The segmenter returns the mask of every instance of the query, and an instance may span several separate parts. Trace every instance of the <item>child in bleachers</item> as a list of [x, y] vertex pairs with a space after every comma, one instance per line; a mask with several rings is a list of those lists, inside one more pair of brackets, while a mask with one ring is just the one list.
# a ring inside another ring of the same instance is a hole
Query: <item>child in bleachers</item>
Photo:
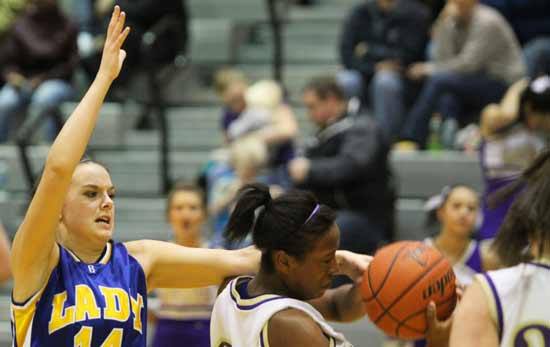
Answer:
[[267, 162], [267, 151], [266, 147], [262, 141], [255, 137], [245, 137], [231, 144], [229, 156], [229, 162], [231, 169], [215, 179], [210, 190], [208, 210], [214, 221], [214, 228], [213, 245], [216, 247], [231, 248], [232, 247], [223, 240], [221, 235], [229, 218], [230, 210], [232, 206], [238, 190], [245, 184], [255, 182], [260, 172], [265, 166]]
[[480, 152], [482, 170], [485, 182], [485, 191], [482, 200], [483, 221], [479, 234], [480, 240], [494, 238], [505, 216], [517, 193], [510, 196], [493, 209], [489, 205], [488, 196], [516, 179], [519, 174], [527, 167], [542, 149], [550, 132], [550, 76], [541, 76], [530, 82], [523, 80], [516, 83], [510, 88], [500, 103], [487, 106], [482, 113], [481, 130], [483, 140]]

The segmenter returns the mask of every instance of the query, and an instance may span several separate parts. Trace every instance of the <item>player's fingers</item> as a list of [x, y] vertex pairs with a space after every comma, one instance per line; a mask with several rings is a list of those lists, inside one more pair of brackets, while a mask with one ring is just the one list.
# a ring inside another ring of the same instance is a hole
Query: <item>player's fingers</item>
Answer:
[[438, 323], [436, 313], [436, 306], [434, 302], [432, 300], [428, 305], [426, 313], [428, 326], [428, 329], [431, 329], [433, 327]]
[[110, 38], [113, 32], [120, 13], [120, 7], [117, 5], [116, 5], [113, 10], [112, 14], [108, 27], [107, 34], [107, 38]]
[[121, 12], [115, 26], [113, 34], [114, 38], [113, 36], [113, 39], [119, 38], [118, 37], [123, 29], [125, 21], [126, 15], [126, 13], [125, 12]]
[[118, 48], [122, 47], [123, 44], [130, 32], [130, 27], [126, 27], [123, 32], [119, 35], [115, 44], [115, 47]]

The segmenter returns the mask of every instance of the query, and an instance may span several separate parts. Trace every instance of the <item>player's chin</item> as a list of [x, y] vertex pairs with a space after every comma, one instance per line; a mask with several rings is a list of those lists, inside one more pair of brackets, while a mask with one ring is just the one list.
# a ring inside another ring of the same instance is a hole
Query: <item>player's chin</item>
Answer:
[[94, 231], [97, 237], [102, 239], [105, 241], [109, 241], [111, 238], [112, 240], [113, 232], [113, 228], [112, 226], [106, 227], [108, 226], [103, 226], [99, 227], [96, 227]]

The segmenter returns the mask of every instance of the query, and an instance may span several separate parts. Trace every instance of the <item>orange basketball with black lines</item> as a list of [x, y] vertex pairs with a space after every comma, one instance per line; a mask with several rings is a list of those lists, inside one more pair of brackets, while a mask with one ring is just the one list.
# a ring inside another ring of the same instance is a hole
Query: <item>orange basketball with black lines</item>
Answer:
[[440, 320], [448, 318], [454, 310], [456, 303], [455, 275], [449, 262], [439, 251], [421, 242], [411, 241], [400, 241], [386, 246], [377, 251], [364, 276], [361, 286], [361, 293], [366, 306], [369, 318], [380, 329], [390, 336], [408, 340], [423, 338], [427, 330], [426, 311], [429, 301], [434, 301], [437, 306], [437, 315]]

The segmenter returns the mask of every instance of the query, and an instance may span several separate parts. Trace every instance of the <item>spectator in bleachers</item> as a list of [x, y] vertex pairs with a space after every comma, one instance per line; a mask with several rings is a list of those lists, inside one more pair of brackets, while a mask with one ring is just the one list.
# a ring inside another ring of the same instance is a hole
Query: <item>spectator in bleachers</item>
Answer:
[[221, 100], [223, 104], [223, 108], [221, 120], [221, 127], [225, 141], [228, 143], [229, 139], [227, 132], [229, 127], [233, 121], [235, 121], [244, 110], [246, 106], [245, 97], [245, 93], [248, 87], [248, 81], [242, 72], [234, 69], [222, 69], [216, 73], [214, 80], [214, 88], [218, 96]]
[[[82, 47], [86, 46], [85, 42], [92, 45], [93, 53], [87, 52], [91, 55], [85, 59], [84, 67], [92, 79], [100, 61], [104, 29], [108, 23], [110, 11], [115, 4], [125, 9], [128, 24], [132, 29], [132, 33], [127, 40], [124, 48], [128, 53], [124, 68], [117, 82], [116, 86], [125, 86], [137, 69], [163, 66], [171, 62], [180, 54], [186, 52], [188, 40], [188, 17], [187, 8], [184, 0], [74, 0], [85, 2], [75, 6], [75, 10], [80, 14], [81, 31], [85, 31], [92, 23], [92, 34], [97, 34], [96, 40], [85, 39], [81, 41]], [[147, 32], [151, 33], [149, 40], [155, 40], [152, 46], [144, 50], [144, 36]]]
[[395, 194], [391, 169], [388, 161], [389, 141], [375, 119], [359, 115], [355, 117], [346, 115], [347, 104], [343, 89], [338, 84], [335, 77], [318, 77], [309, 82], [305, 88], [303, 96], [311, 121], [319, 127], [319, 131], [305, 152], [305, 156], [293, 159], [288, 166], [289, 175], [297, 187], [312, 191], [320, 201], [338, 211], [337, 222], [341, 230], [341, 248], [361, 253], [369, 254], [375, 250], [380, 243], [392, 238]]
[[410, 78], [419, 80], [427, 78], [421, 93], [408, 115], [401, 135], [403, 140], [409, 140], [399, 144], [398, 149], [414, 149], [425, 146], [428, 135], [430, 119], [434, 112], [439, 112], [449, 128], [456, 128], [456, 123], [466, 123], [472, 115], [477, 115], [484, 106], [501, 98], [508, 86], [524, 76], [525, 69], [518, 41], [509, 25], [497, 11], [478, 2], [478, 0], [449, 0], [434, 25], [433, 32], [434, 58], [432, 62], [413, 64], [408, 71]]
[[479, 0], [484, 4], [492, 7], [496, 9], [507, 19], [517, 36], [521, 44], [524, 45], [533, 40], [542, 36], [550, 36], [550, 21], [548, 20], [550, 12], [550, 2], [543, 0]]
[[482, 168], [485, 184], [485, 192], [482, 200], [483, 222], [478, 236], [482, 239], [494, 238], [508, 210], [519, 192], [511, 195], [492, 209], [489, 202], [490, 195], [514, 181], [522, 171], [530, 165], [533, 160], [545, 146], [550, 135], [550, 76], [542, 76], [530, 82], [524, 80], [516, 82], [508, 91], [500, 103], [488, 105], [483, 111], [481, 121], [481, 130], [483, 141], [480, 152]]
[[404, 72], [411, 63], [423, 60], [430, 21], [430, 14], [428, 8], [416, 0], [366, 0], [353, 9], [346, 20], [340, 43], [340, 58], [345, 70], [338, 74], [338, 78], [345, 90], [348, 97], [357, 96], [368, 103], [380, 125], [392, 137], [398, 136], [405, 112], [405, 105], [408, 94], [414, 89]]
[[[217, 291], [216, 285], [202, 288], [186, 289], [155, 289], [156, 298], [149, 300], [150, 316], [156, 327], [153, 340], [152, 347], [162, 347], [181, 346], [183, 341], [189, 347], [210, 347], [210, 318]], [[204, 196], [202, 190], [194, 185], [179, 183], [168, 194], [166, 216], [173, 233], [173, 243], [186, 247], [199, 248], [208, 248], [208, 243], [203, 234], [207, 216]]]
[[10, 246], [8, 238], [5, 230], [0, 220], [0, 286], [5, 282], [10, 279], [11, 275], [10, 258], [9, 253], [10, 255]]
[[[5, 142], [12, 129], [22, 121], [20, 111], [28, 107], [28, 118], [34, 119], [43, 115], [52, 115], [61, 103], [73, 97], [73, 89], [71, 85], [71, 77], [78, 62], [77, 41], [76, 43], [77, 29], [61, 11], [56, 0], [32, 0], [25, 11], [15, 22], [0, 51], [0, 56], [4, 57], [5, 62], [2, 68], [2, 74], [7, 83], [0, 91], [0, 142]], [[52, 117], [48, 117], [47, 128], [47, 135], [51, 140], [56, 135], [56, 129]]]
[[213, 243], [214, 247], [230, 248], [234, 247], [223, 239], [222, 235], [228, 220], [234, 200], [239, 189], [246, 184], [253, 183], [258, 181], [261, 170], [266, 167], [268, 158], [267, 148], [262, 140], [253, 136], [249, 136], [236, 140], [231, 144], [229, 154], [229, 161], [230, 169], [219, 175], [215, 179], [212, 183], [212, 187], [209, 191], [208, 210], [213, 219], [214, 228]]
[[273, 169], [285, 164], [294, 157], [294, 147], [293, 142], [298, 133], [298, 126], [293, 112], [289, 105], [284, 103], [282, 89], [277, 82], [270, 80], [261, 80], [248, 87], [244, 95], [245, 107], [244, 111], [229, 126], [227, 130], [227, 135], [230, 142], [245, 136], [254, 136], [264, 142], [269, 152], [268, 165]]

